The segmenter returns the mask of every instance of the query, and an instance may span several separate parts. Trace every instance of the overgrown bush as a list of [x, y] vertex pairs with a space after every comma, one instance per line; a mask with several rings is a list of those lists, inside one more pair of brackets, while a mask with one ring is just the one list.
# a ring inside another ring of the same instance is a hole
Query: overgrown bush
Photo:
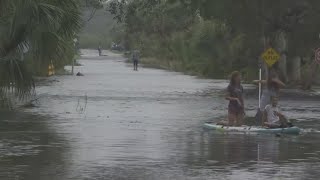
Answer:
[[244, 35], [240, 34], [232, 34], [227, 25], [222, 22], [212, 20], [208, 21], [200, 21], [196, 22], [190, 27], [188, 31], [180, 31], [174, 32], [165, 38], [158, 34], [136, 33], [128, 34], [127, 40], [132, 50], [133, 49], [140, 49], [142, 57], [152, 58], [152, 64], [156, 63], [171, 70], [182, 71], [187, 73], [194, 74], [201, 76], [218, 78], [223, 77], [231, 71], [232, 71], [235, 66], [241, 69], [245, 68], [248, 65], [242, 61], [238, 55], [243, 51]]

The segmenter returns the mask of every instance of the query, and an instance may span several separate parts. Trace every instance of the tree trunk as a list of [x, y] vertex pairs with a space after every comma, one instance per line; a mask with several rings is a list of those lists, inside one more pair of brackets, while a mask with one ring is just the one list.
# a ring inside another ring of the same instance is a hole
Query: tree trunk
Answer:
[[[262, 73], [262, 77], [263, 79], [267, 79], [269, 76], [269, 70], [268, 66], [261, 57], [261, 63]], [[263, 39], [263, 45], [264, 47], [263, 52], [269, 48], [273, 46], [271, 46], [270, 37], [264, 36]]]
[[304, 90], [310, 90], [312, 87], [312, 85], [315, 79], [316, 73], [318, 66], [316, 62], [314, 60], [309, 66], [308, 76], [306, 78], [308, 79], [305, 79], [303, 87]]
[[280, 72], [280, 76], [282, 80], [286, 82], [288, 81], [287, 68], [287, 53], [286, 55], [287, 49], [287, 38], [285, 32], [279, 32], [276, 37], [275, 40], [276, 40], [275, 44], [276, 48], [280, 54], [280, 58], [278, 62], [278, 67]]
[[290, 71], [291, 76], [291, 80], [294, 82], [300, 82], [301, 78], [301, 57], [299, 56], [295, 56], [292, 60], [291, 73]]
[[284, 53], [282, 53], [280, 57], [279, 64], [280, 76], [283, 81], [286, 82], [288, 81], [287, 64], [287, 55]]

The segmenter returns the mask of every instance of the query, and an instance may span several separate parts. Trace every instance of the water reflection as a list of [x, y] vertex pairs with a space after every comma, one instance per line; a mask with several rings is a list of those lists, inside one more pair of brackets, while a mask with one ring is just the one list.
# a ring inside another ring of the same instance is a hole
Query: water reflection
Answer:
[[[320, 145], [311, 143], [312, 139], [319, 138], [320, 136], [316, 134], [303, 136], [289, 136], [281, 137], [260, 135], [224, 134], [214, 133], [205, 131], [201, 136], [202, 140], [200, 145], [201, 154], [207, 162], [206, 165], [210, 166], [214, 169], [222, 169], [232, 174], [236, 172], [240, 175], [244, 173], [244, 178], [252, 179], [256, 178], [263, 179], [273, 178], [292, 179], [312, 179], [320, 175], [315, 172], [312, 174], [309, 173], [320, 167], [320, 152], [319, 154]], [[200, 161], [198, 163], [203, 165], [204, 163]], [[237, 178], [231, 175], [229, 178]]]
[[62, 178], [66, 171], [67, 173], [66, 156], [65, 154], [67, 145], [56, 133], [52, 132], [47, 125], [46, 121], [51, 119], [48, 117], [38, 116], [20, 112], [11, 112], [1, 111], [0, 122], [0, 179], [42, 179], [46, 179], [51, 176], [54, 177], [58, 175]]

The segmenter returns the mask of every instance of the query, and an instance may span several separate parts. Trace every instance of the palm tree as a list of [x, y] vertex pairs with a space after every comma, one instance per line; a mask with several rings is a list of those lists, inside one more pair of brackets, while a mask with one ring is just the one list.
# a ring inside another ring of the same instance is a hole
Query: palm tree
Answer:
[[64, 63], [74, 56], [74, 47], [73, 40], [75, 36], [79, 31], [81, 27], [81, 9], [78, 0], [1, 0], [0, 3], [0, 97], [4, 98], [9, 94], [13, 94], [20, 99], [32, 94], [34, 88], [33, 77], [35, 68], [47, 68], [48, 64], [52, 62], [56, 66], [61, 66], [66, 64]]

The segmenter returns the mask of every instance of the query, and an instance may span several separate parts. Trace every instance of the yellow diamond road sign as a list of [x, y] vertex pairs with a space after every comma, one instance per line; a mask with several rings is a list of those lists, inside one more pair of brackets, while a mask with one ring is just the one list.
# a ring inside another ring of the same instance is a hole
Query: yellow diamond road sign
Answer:
[[277, 62], [280, 58], [280, 56], [278, 52], [272, 48], [267, 49], [262, 55], [262, 58], [269, 67], [270, 67]]

